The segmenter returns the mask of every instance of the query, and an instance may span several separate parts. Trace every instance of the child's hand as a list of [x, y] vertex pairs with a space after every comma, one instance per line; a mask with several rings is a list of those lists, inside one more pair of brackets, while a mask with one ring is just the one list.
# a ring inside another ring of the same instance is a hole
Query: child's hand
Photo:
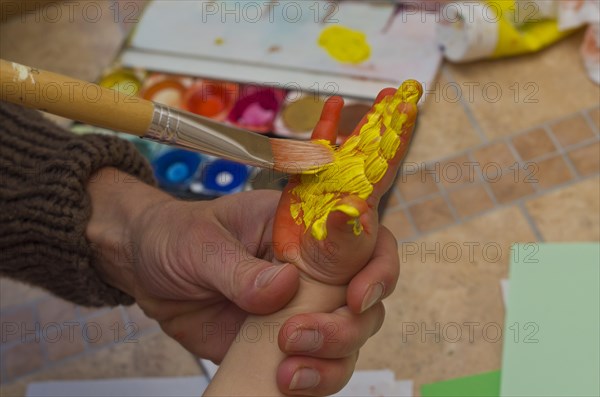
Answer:
[[[307, 275], [315, 280], [326, 284], [337, 285], [347, 284], [369, 261], [373, 253], [379, 230], [377, 208], [379, 201], [392, 184], [402, 159], [406, 153], [412, 134], [417, 111], [416, 102], [421, 94], [407, 93], [408, 100], [394, 103], [390, 100], [398, 92], [394, 89], [385, 89], [380, 93], [370, 114], [383, 108], [378, 105], [383, 101], [395, 107], [387, 110], [388, 114], [407, 115], [401, 122], [394, 125], [400, 127], [397, 131], [400, 142], [398, 149], [394, 151], [384, 174], [370, 179], [377, 179], [372, 185], [372, 193], [359, 196], [358, 192], [352, 190], [351, 181], [344, 180], [346, 169], [338, 163], [333, 163], [334, 171], [329, 176], [323, 173], [304, 183], [309, 185], [316, 183], [337, 189], [338, 199], [326, 219], [325, 228], [317, 229], [317, 233], [324, 229], [327, 237], [322, 240], [315, 238], [311, 225], [305, 225], [307, 216], [294, 217], [290, 210], [291, 206], [301, 200], [296, 193], [302, 177], [295, 177], [286, 187], [279, 203], [274, 226], [275, 255], [281, 262], [292, 262]], [[334, 144], [337, 134], [337, 129], [343, 102], [340, 97], [331, 97], [326, 104], [320, 120], [313, 133], [313, 139], [323, 139]], [[347, 142], [360, 135], [363, 127], [369, 121], [369, 116], [365, 116]], [[420, 85], [415, 82], [398, 90], [421, 90]], [[313, 195], [316, 205], [323, 205], [329, 198]], [[387, 129], [381, 121], [382, 126], [376, 125], [382, 137]], [[298, 219], [305, 221], [299, 224]]]

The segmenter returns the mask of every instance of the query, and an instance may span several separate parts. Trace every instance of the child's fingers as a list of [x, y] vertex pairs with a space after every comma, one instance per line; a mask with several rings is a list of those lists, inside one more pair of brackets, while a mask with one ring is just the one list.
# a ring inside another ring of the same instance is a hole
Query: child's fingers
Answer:
[[369, 114], [371, 113], [375, 105], [376, 105], [382, 101], [385, 97], [392, 95], [394, 95], [397, 90], [398, 89], [392, 88], [386, 88], [381, 91], [380, 92], [375, 100], [371, 110], [365, 115], [357, 125], [354, 130], [352, 134], [349, 136], [356, 135], [360, 132], [360, 131], [363, 125], [367, 123]]
[[[314, 130], [311, 139], [315, 140], [322, 139], [330, 141], [330, 143], [335, 144], [337, 136], [339, 120], [344, 103], [344, 99], [338, 96], [333, 96], [327, 100], [323, 109], [320, 120]], [[379, 93], [374, 104], [381, 102], [387, 95], [393, 95], [397, 90], [393, 88], [386, 88]], [[353, 134], [357, 134], [362, 126], [367, 122], [367, 116], [366, 114], [354, 130]]]
[[333, 96], [327, 100], [321, 113], [321, 117], [314, 130], [311, 139], [316, 140], [322, 139], [328, 141], [332, 144], [334, 144], [336, 140], [338, 131], [338, 125], [342, 109], [344, 105], [344, 102], [342, 98], [338, 96]]
[[376, 203], [389, 190], [395, 179], [397, 173], [410, 145], [413, 136], [415, 123], [417, 115], [417, 106], [412, 103], [401, 103], [398, 107], [398, 111], [407, 115], [407, 119], [402, 128], [400, 135], [400, 139], [401, 143], [394, 157], [388, 163], [388, 170], [382, 179], [374, 185], [374, 189], [369, 201], [369, 203]]

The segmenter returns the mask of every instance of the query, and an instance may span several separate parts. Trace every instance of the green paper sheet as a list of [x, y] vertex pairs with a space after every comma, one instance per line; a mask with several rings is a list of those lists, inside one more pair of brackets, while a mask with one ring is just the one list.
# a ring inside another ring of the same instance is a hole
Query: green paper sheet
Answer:
[[514, 396], [600, 396], [600, 243], [573, 243], [568, 244], [520, 244], [513, 247], [509, 281], [510, 285], [504, 334], [501, 386], [501, 397]]
[[477, 375], [460, 378], [424, 385], [420, 388], [422, 397], [498, 397], [500, 385], [500, 371], [494, 371]]

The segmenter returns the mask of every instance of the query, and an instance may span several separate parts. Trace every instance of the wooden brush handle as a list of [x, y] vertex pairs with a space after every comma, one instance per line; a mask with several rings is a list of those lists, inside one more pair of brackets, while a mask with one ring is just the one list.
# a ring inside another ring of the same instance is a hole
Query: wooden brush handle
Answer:
[[152, 120], [154, 106], [152, 102], [130, 95], [128, 95], [87, 82], [39, 69], [26, 66], [0, 59], [0, 100], [40, 110], [96, 126], [141, 136], [145, 134]]

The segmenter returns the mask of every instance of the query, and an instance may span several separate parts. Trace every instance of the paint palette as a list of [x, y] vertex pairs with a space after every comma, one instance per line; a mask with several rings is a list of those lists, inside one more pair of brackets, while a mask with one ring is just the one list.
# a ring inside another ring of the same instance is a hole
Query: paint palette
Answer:
[[261, 133], [268, 133], [273, 131], [273, 124], [280, 110], [284, 98], [286, 94], [285, 91], [266, 87], [247, 85], [241, 88], [237, 99], [230, 111], [227, 117], [227, 121], [242, 128]]
[[[308, 139], [317, 123], [327, 97], [315, 93], [278, 89], [266, 86], [245, 84], [151, 71], [140, 68], [123, 68], [117, 63], [116, 67], [108, 68], [98, 82], [101, 86], [117, 90], [127, 95], [136, 96], [172, 107], [184, 110], [268, 136], [298, 139]], [[133, 143], [151, 163], [161, 188], [180, 197], [206, 199], [253, 189], [282, 189], [287, 182], [287, 175], [268, 170], [262, 170], [220, 159], [166, 146], [129, 135], [116, 132], [118, 136]], [[351, 133], [355, 125], [370, 110], [370, 103], [346, 98], [340, 122], [340, 142]], [[76, 123], [72, 130], [77, 133], [91, 133], [116, 134], [111, 131]]]
[[197, 153], [179, 149], [165, 149], [154, 158], [152, 164], [159, 186], [165, 190], [176, 195], [203, 198], [211, 198], [236, 193], [250, 189], [250, 178], [256, 171], [253, 167]]
[[354, 100], [346, 100], [341, 112], [338, 130], [338, 142], [340, 143], [344, 141], [347, 137], [353, 133], [356, 127], [364, 117], [368, 114], [371, 109], [371, 105], [372, 104]]
[[[338, 143], [343, 142], [369, 110], [373, 99], [382, 88], [393, 86], [408, 78], [415, 78], [426, 86], [434, 77], [441, 59], [441, 54], [435, 43], [435, 26], [433, 18], [423, 22], [417, 12], [402, 12], [402, 8], [389, 3], [342, 1], [235, 3], [217, 0], [202, 2], [177, 1], [149, 3], [139, 23], [111, 68], [105, 71], [99, 82], [102, 86], [169, 106], [181, 109], [267, 136], [309, 140], [328, 96], [343, 95], [346, 102], [341, 114]], [[133, 143], [151, 162], [161, 187], [177, 196], [195, 199], [211, 198], [250, 189], [282, 189], [288, 178], [284, 175], [165, 146], [123, 134], [117, 134]], [[242, 7], [243, 20], [232, 22], [226, 11], [232, 7]], [[260, 19], [248, 21], [250, 7], [260, 7]], [[100, 132], [88, 126], [75, 125], [79, 133]]]
[[296, 91], [292, 91], [287, 94], [279, 114], [275, 122], [274, 129], [275, 134], [296, 139], [308, 139], [319, 120], [326, 98], [312, 93], [304, 93]]
[[136, 69], [116, 68], [107, 72], [100, 82], [103, 86], [118, 90], [129, 95], [136, 95], [145, 99], [149, 100], [223, 122], [230, 123], [245, 129], [259, 133], [272, 133], [274, 123], [286, 95], [286, 91], [267, 87], [206, 79], [194, 77], [152, 72]]
[[306, 140], [316, 124], [326, 98], [335, 94], [349, 99], [342, 115], [340, 140], [351, 132], [382, 88], [396, 87], [406, 79], [417, 79], [425, 88], [433, 81], [441, 60], [441, 52], [437, 45], [435, 33], [435, 18], [427, 18], [409, 5], [399, 5], [392, 1], [383, 2], [316, 0], [309, 2], [234, 2], [216, 0], [197, 2], [172, 0], [168, 2], [148, 2], [143, 15], [123, 47], [116, 63], [120, 66], [106, 73], [103, 79], [104, 85], [129, 93], [241, 127], [258, 133]]

